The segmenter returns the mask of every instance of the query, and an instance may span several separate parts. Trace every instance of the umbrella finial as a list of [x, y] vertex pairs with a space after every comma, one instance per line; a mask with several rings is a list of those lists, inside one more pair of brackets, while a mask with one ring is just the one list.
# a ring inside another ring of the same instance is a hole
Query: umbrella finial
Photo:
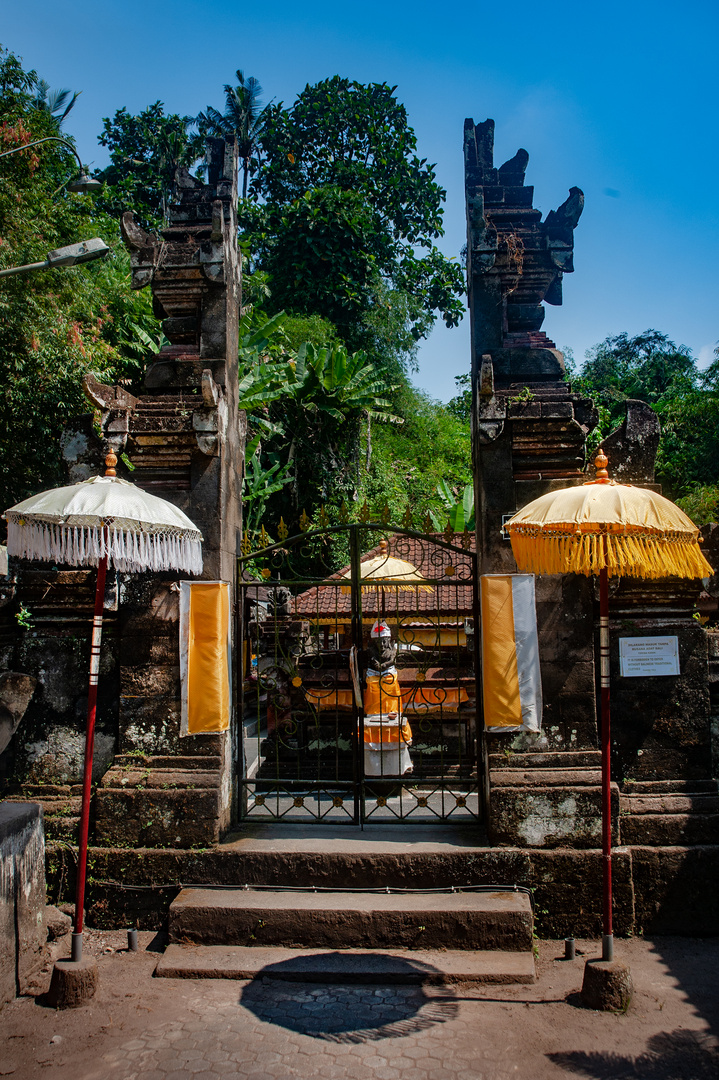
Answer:
[[607, 468], [608, 463], [608, 459], [604, 452], [602, 447], [600, 445], [595, 460], [595, 478], [597, 483], [607, 483], [609, 480], [609, 476]]
[[381, 556], [388, 556], [388, 541], [384, 539], [380, 541], [379, 548]]
[[105, 477], [116, 477], [116, 472], [115, 467], [117, 464], [118, 459], [113, 450], [110, 448], [105, 458]]

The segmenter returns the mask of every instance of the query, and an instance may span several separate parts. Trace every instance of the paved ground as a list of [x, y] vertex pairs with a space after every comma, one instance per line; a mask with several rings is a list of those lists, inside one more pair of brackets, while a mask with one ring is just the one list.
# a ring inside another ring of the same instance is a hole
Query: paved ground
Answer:
[[[55, 1013], [31, 997], [7, 1005], [1, 1015], [0, 1075], [22, 1080], [215, 1080], [234, 1076], [242, 1080], [365, 1080], [506, 1080], [548, 1080], [570, 1076], [617, 1080], [717, 1080], [719, 1069], [719, 940], [637, 939], [618, 943], [618, 955], [631, 964], [637, 995], [626, 1016], [584, 1011], [578, 1000], [584, 959], [564, 963], [561, 942], [539, 943], [539, 980], [534, 986], [419, 988], [293, 984], [265, 980], [246, 983], [217, 980], [198, 981], [151, 978], [158, 952], [131, 954], [120, 950], [124, 934], [91, 932], [85, 949], [99, 955], [100, 989], [93, 1003], [81, 1009]], [[140, 934], [143, 949], [153, 948], [152, 933]], [[589, 955], [596, 955], [595, 944], [577, 943]]]

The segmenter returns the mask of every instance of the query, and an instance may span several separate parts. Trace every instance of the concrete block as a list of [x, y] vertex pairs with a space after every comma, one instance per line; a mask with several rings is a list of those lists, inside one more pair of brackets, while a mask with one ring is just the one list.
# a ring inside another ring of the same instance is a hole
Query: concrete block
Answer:
[[[572, 787], [555, 787], [511, 786], [507, 787], [492, 787], [489, 810], [488, 831], [492, 844], [536, 848], [570, 846], [577, 848], [599, 847], [601, 843], [601, 786]], [[612, 784], [612, 813], [614, 839], [618, 840], [619, 794], [617, 784]]]
[[87, 957], [79, 961], [59, 960], [54, 964], [50, 988], [46, 996], [46, 1003], [56, 1009], [76, 1008], [86, 1004], [94, 997], [97, 988], [98, 976], [97, 964], [94, 959]]
[[581, 996], [582, 1002], [586, 1008], [604, 1011], [625, 1012], [629, 1005], [633, 994], [633, 986], [629, 966], [618, 960], [607, 961], [597, 960], [588, 960], [585, 965]]

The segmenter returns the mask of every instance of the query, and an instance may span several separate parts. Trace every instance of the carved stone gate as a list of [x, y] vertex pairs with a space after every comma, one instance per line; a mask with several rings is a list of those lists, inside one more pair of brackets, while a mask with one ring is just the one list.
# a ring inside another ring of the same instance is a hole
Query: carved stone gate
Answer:
[[[389, 526], [350, 524], [305, 532], [239, 558], [239, 614], [241, 745], [240, 817], [247, 820], [366, 823], [481, 821], [485, 816], [485, 752], [478, 716], [478, 624], [476, 555], [472, 535], [422, 534]], [[365, 717], [367, 656], [371, 627], [380, 616], [389, 627], [397, 647], [396, 667], [399, 696], [380, 706], [380, 716]], [[388, 581], [382, 585], [362, 583], [362, 563], [381, 553], [411, 563], [421, 574], [422, 585]], [[339, 571], [322, 570], [345, 562]]]

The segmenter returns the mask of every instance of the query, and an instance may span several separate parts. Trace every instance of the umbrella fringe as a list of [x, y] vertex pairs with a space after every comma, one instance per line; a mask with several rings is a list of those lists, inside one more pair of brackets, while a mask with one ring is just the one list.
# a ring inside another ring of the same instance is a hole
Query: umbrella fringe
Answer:
[[201, 542], [174, 533], [148, 532], [110, 528], [106, 530], [99, 527], [69, 527], [55, 524], [21, 523], [9, 519], [8, 524], [8, 553], [14, 557], [54, 562], [62, 565], [81, 566], [96, 566], [104, 555], [108, 555], [108, 565], [122, 572], [130, 572], [182, 570], [197, 576], [202, 573], [202, 555]]
[[702, 553], [696, 540], [690, 537], [673, 535], [668, 536], [558, 533], [550, 536], [534, 530], [534, 535], [511, 530], [512, 548], [519, 571], [545, 575], [571, 572], [587, 576], [594, 575], [606, 567], [609, 576], [624, 576], [657, 579], [672, 576], [695, 579], [713, 576], [713, 570]]

